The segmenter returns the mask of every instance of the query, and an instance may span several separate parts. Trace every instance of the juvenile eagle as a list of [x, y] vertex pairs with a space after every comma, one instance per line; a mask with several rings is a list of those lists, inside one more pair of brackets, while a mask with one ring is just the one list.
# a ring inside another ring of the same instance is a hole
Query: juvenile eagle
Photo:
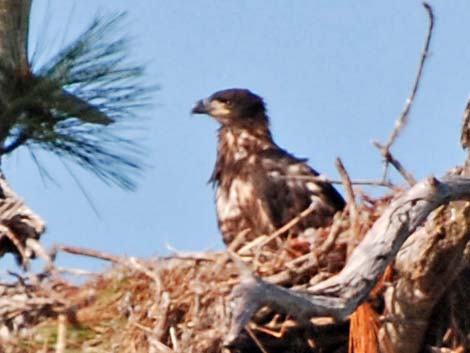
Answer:
[[251, 240], [260, 235], [271, 233], [295, 217], [309, 206], [313, 207], [313, 211], [293, 228], [290, 229], [288, 235], [298, 235], [308, 228], [315, 228], [328, 225], [336, 212], [344, 208], [345, 202], [333, 186], [327, 182], [312, 180], [307, 177], [319, 176], [317, 172], [306, 164], [306, 159], [299, 159], [282, 149], [273, 141], [269, 126], [269, 121], [262, 98], [245, 89], [230, 89], [217, 92], [205, 99], [198, 101], [191, 113], [209, 115], [216, 119], [221, 125], [218, 132], [218, 147], [216, 164], [210, 180], [216, 187], [216, 207], [219, 227], [222, 233], [224, 242], [229, 245], [239, 234], [244, 234], [246, 240]]

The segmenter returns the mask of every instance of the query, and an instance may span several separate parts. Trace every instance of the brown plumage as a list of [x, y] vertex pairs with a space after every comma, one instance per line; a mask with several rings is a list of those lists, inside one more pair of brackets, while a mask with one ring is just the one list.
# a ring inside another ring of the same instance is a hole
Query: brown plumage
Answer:
[[277, 146], [273, 140], [269, 128], [269, 123], [263, 99], [246, 89], [230, 89], [217, 92], [209, 97], [196, 103], [191, 113], [210, 115], [220, 123], [218, 147], [216, 164], [210, 180], [216, 187], [216, 207], [219, 226], [226, 244], [230, 244], [238, 234], [244, 233], [246, 240], [251, 240], [262, 234], [269, 234], [285, 224], [311, 205], [315, 210], [287, 233], [290, 235], [299, 235], [309, 228], [315, 228], [328, 225], [336, 212], [344, 208], [345, 203], [340, 194], [327, 182], [308, 180], [308, 177], [318, 176], [317, 172], [308, 166], [305, 159], [299, 159]]

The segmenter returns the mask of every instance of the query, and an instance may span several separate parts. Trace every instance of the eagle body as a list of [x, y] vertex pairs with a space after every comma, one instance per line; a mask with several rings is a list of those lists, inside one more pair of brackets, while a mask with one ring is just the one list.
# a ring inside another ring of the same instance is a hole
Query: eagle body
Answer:
[[294, 218], [310, 206], [314, 210], [291, 229], [285, 234], [294, 236], [301, 235], [305, 230], [328, 225], [336, 212], [344, 208], [344, 200], [331, 184], [313, 178], [319, 174], [306, 164], [306, 160], [297, 158], [281, 148], [273, 141], [269, 128], [269, 122], [262, 99], [248, 90], [238, 89], [232, 89], [217, 92], [207, 99], [199, 101], [192, 112], [209, 114], [221, 123], [218, 135], [217, 161], [210, 180], [216, 187], [215, 201], [219, 228], [226, 244], [230, 244], [239, 236], [243, 236], [245, 240], [250, 241], [263, 234], [268, 235]]

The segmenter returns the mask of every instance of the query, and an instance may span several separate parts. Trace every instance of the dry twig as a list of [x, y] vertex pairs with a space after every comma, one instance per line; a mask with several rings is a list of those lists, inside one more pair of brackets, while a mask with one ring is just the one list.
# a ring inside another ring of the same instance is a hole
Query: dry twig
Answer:
[[352, 186], [351, 180], [340, 158], [337, 158], [335, 164], [337, 169], [340, 174], [342, 181], [344, 187], [346, 192], [346, 199], [350, 209], [350, 214], [352, 223], [354, 223], [357, 218], [358, 209], [356, 204], [355, 195]]
[[400, 116], [396, 122], [395, 126], [390, 135], [386, 144], [384, 145], [374, 141], [374, 145], [378, 148], [384, 159], [385, 165], [384, 167], [383, 180], [386, 180], [388, 165], [392, 164], [412, 187], [416, 182], [416, 181], [413, 177], [391, 154], [390, 149], [397, 138], [408, 121], [408, 117], [417, 92], [419, 87], [425, 62], [428, 56], [434, 23], [434, 17], [432, 9], [430, 5], [425, 2], [423, 4], [429, 19], [429, 24], [424, 46], [421, 55], [420, 61], [414, 83], [410, 94], [406, 101], [404, 108]]
[[264, 239], [260, 241], [254, 241], [243, 248], [244, 252], [256, 246], [260, 248], [278, 237], [296, 225], [304, 218], [311, 214], [314, 210], [314, 207], [311, 205], [304, 210], [295, 217], [272, 233]]
[[253, 340], [258, 348], [259, 348], [262, 353], [268, 353], [266, 349], [264, 347], [260, 340], [256, 337], [255, 333], [249, 327], [245, 327], [245, 329], [249, 335]]
[[340, 158], [337, 158], [335, 163], [342, 180], [346, 193], [346, 198], [349, 211], [349, 215], [350, 219], [352, 232], [351, 233], [350, 240], [348, 244], [348, 249], [347, 253], [349, 254], [355, 246], [356, 242], [358, 238], [358, 209], [353, 188], [352, 189], [351, 181], [347, 172]]
[[57, 339], [55, 353], [64, 353], [66, 348], [66, 318], [64, 314], [59, 314], [58, 318]]
[[124, 259], [118, 256], [107, 253], [100, 251], [84, 248], [73, 246], [62, 244], [55, 244], [51, 252], [54, 256], [58, 251], [62, 251], [70, 254], [79, 255], [90, 257], [121, 264], [125, 263]]
[[461, 135], [460, 139], [461, 145], [464, 150], [467, 150], [468, 155], [467, 156], [467, 163], [470, 159], [470, 97], [467, 101], [466, 107], [464, 111], [464, 113], [461, 131]]
[[[301, 180], [331, 183], [329, 184], [343, 185], [343, 180], [337, 180], [328, 178], [323, 175], [315, 176], [306, 176], [301, 175], [297, 176], [283, 176], [279, 178], [298, 180]], [[388, 181], [384, 180], [375, 180], [357, 179], [355, 180], [351, 180], [351, 184], [354, 185], [375, 186], [380, 187], [395, 188], [394, 184]]]
[[390, 164], [394, 166], [396, 170], [400, 173], [410, 186], [416, 185], [416, 180], [413, 176], [392, 154], [389, 149], [387, 150], [385, 146], [381, 145], [378, 141], [373, 141], [374, 146], [378, 148], [384, 159], [385, 164], [384, 168], [383, 179], [384, 181], [386, 179], [388, 164]]
[[176, 352], [164, 344], [157, 338], [156, 339], [155, 334], [152, 329], [149, 328], [137, 322], [132, 322], [132, 326], [133, 325], [141, 330], [147, 334], [150, 341], [150, 344], [154, 346], [157, 350], [158, 352], [165, 353], [174, 353]]
[[[343, 222], [338, 219], [334, 219], [333, 224], [327, 237], [325, 240], [317, 250], [317, 252], [321, 254], [329, 252], [332, 248], [341, 232], [342, 228], [344, 222]], [[335, 216], [335, 218], [340, 216]]]

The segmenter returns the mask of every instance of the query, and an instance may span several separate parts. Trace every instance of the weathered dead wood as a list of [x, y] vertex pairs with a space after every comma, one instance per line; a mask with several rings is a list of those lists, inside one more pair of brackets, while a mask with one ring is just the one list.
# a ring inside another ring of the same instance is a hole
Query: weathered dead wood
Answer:
[[[415, 232], [405, 243], [397, 255], [394, 265], [395, 280], [389, 285], [384, 293], [384, 322], [379, 335], [380, 339], [386, 338], [394, 348], [396, 352], [404, 351], [413, 353], [421, 350], [425, 334], [429, 331], [429, 326], [433, 325], [431, 317], [435, 311], [439, 313], [444, 310], [448, 316], [450, 309], [436, 308], [437, 304], [445, 293], [448, 298], [455, 298], [454, 292], [467, 279], [460, 279], [460, 283], [454, 283], [461, 275], [465, 276], [464, 269], [468, 264], [468, 251], [470, 244], [470, 203], [463, 201], [456, 201], [441, 207], [432, 213], [424, 227]], [[468, 160], [465, 167], [457, 167], [448, 174], [469, 177]], [[464, 122], [462, 129], [462, 137], [465, 133], [469, 122]], [[445, 322], [433, 326], [447, 328]], [[463, 119], [467, 121], [468, 104]], [[464, 316], [468, 315], [468, 311], [464, 311]], [[465, 148], [464, 140], [461, 145]]]
[[367, 233], [363, 240], [353, 252], [344, 269], [337, 275], [312, 287], [307, 291], [293, 291], [270, 284], [252, 275], [250, 271], [241, 264], [241, 283], [233, 289], [231, 297], [232, 309], [232, 320], [229, 333], [226, 337], [226, 344], [234, 342], [243, 328], [257, 310], [266, 304], [276, 310], [290, 314], [303, 323], [314, 316], [330, 316], [338, 320], [343, 320], [356, 309], [358, 305], [366, 299], [369, 293], [408, 237], [420, 226], [431, 212], [438, 207], [450, 201], [461, 200], [470, 200], [470, 178], [456, 177], [444, 177], [443, 182], [431, 177], [417, 184], [402, 196], [393, 201]]
[[388, 287], [384, 293], [385, 309], [384, 324], [380, 331], [380, 338], [386, 334], [395, 351], [413, 353], [420, 351], [422, 347], [422, 340], [429, 325], [429, 319], [435, 306], [445, 291], [451, 287], [453, 282], [463, 268], [466, 261], [464, 251], [470, 239], [470, 208], [468, 202], [453, 202], [436, 210], [423, 228], [414, 233], [405, 243], [397, 255], [394, 267], [394, 275], [396, 279]]
[[45, 222], [27, 206], [24, 203], [12, 190], [0, 172], [0, 256], [7, 252], [15, 254], [20, 262], [25, 266], [28, 260], [34, 251], [27, 246], [28, 239], [38, 240], [45, 229]]

